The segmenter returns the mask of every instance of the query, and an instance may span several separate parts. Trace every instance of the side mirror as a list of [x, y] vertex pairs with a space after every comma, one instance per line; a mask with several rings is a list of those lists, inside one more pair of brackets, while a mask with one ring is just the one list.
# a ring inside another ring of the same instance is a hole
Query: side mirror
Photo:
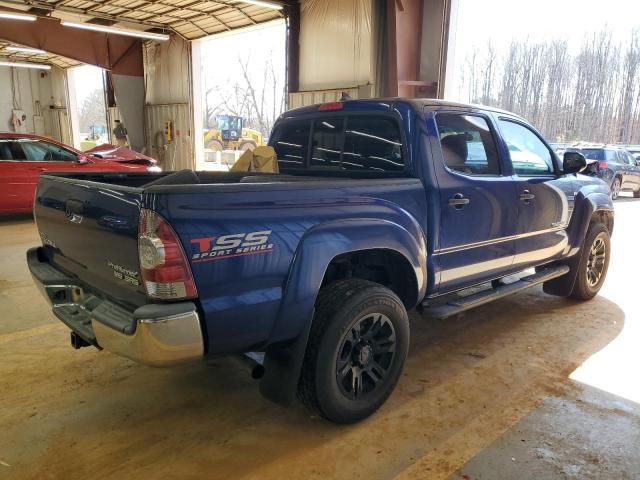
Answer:
[[640, 158], [639, 158], [635, 160], [635, 162], [636, 166], [640, 166]]
[[575, 152], [569, 151], [571, 152], [565, 152], [563, 156], [563, 173], [568, 174], [578, 173], [582, 171], [587, 167], [587, 163], [585, 157], [581, 153]]

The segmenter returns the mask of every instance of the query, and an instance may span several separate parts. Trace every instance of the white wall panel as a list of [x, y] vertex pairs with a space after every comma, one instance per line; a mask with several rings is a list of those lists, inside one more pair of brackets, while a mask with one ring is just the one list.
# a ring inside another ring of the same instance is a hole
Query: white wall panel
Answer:
[[165, 104], [181, 102], [186, 103], [190, 101], [191, 82], [190, 51], [190, 44], [174, 35], [166, 42], [148, 42], [144, 44], [144, 63], [147, 104]]
[[[145, 123], [147, 154], [159, 159], [164, 170], [195, 169], [193, 128], [191, 48], [190, 44], [173, 35], [170, 41], [161, 43], [147, 42], [144, 47], [145, 87]], [[166, 142], [164, 135], [165, 121], [172, 121], [174, 138], [171, 143]]]
[[371, 51], [372, 40], [371, 29], [372, 10], [371, 0], [301, 0], [300, 63], [300, 90], [322, 90], [338, 88], [354, 87], [373, 82]]
[[[54, 102], [53, 83], [54, 76], [65, 72], [56, 68], [46, 72], [31, 69], [0, 67], [0, 118], [0, 131], [14, 131], [11, 121], [13, 108], [23, 110], [27, 117], [26, 126], [29, 133], [35, 133], [34, 116], [44, 116], [44, 135], [52, 135], [51, 116], [48, 111], [50, 105]], [[65, 101], [64, 82], [55, 95]], [[13, 91], [11, 80], [13, 74]]]

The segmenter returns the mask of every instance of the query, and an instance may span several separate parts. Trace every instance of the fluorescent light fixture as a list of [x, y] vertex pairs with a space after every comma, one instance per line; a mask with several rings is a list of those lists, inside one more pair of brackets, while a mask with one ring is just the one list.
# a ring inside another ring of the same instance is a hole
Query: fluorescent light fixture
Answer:
[[241, 0], [241, 3], [249, 4], [278, 10], [282, 10], [283, 9], [283, 5], [279, 3], [267, 0]]
[[0, 11], [0, 19], [18, 20], [27, 21], [35, 21], [37, 17], [34, 15], [18, 13], [8, 12], [4, 11]]
[[0, 66], [10, 67], [27, 68], [46, 70], [50, 70], [52, 66], [45, 64], [32, 63], [22, 62], [12, 62], [0, 61]]
[[146, 39], [161, 41], [169, 40], [170, 36], [165, 34], [154, 33], [114, 27], [85, 23], [81, 23], [65, 21], [61, 21], [62, 25], [64, 26], [88, 30], [114, 34], [118, 35], [129, 36]]
[[9, 46], [5, 48], [6, 51], [15, 52], [27, 53], [34, 54], [46, 54], [48, 53], [43, 50], [33, 48], [23, 47], [13, 46]]

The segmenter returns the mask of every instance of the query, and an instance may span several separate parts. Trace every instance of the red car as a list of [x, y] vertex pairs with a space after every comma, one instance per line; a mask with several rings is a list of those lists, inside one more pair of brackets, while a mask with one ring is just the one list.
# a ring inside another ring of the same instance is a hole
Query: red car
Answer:
[[44, 172], [81, 171], [160, 171], [156, 160], [123, 147], [104, 145], [82, 152], [54, 140], [36, 135], [9, 133], [0, 133], [0, 214], [31, 212], [39, 175]]

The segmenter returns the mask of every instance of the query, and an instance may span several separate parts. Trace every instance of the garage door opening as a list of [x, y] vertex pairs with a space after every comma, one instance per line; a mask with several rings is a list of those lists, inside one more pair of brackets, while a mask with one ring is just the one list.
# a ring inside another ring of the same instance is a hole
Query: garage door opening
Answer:
[[74, 146], [84, 151], [99, 145], [109, 142], [110, 134], [107, 127], [107, 116], [105, 100], [104, 70], [98, 67], [87, 65], [68, 69], [69, 97]]
[[194, 51], [194, 66], [200, 63], [199, 77], [195, 82], [194, 91], [202, 97], [199, 103], [201, 112], [196, 109], [196, 123], [201, 122], [201, 149], [196, 156], [198, 169], [211, 170], [227, 170], [244, 151], [266, 144], [274, 122], [285, 109], [286, 93], [286, 26], [284, 21], [276, 21], [234, 33], [218, 35], [199, 41]]

